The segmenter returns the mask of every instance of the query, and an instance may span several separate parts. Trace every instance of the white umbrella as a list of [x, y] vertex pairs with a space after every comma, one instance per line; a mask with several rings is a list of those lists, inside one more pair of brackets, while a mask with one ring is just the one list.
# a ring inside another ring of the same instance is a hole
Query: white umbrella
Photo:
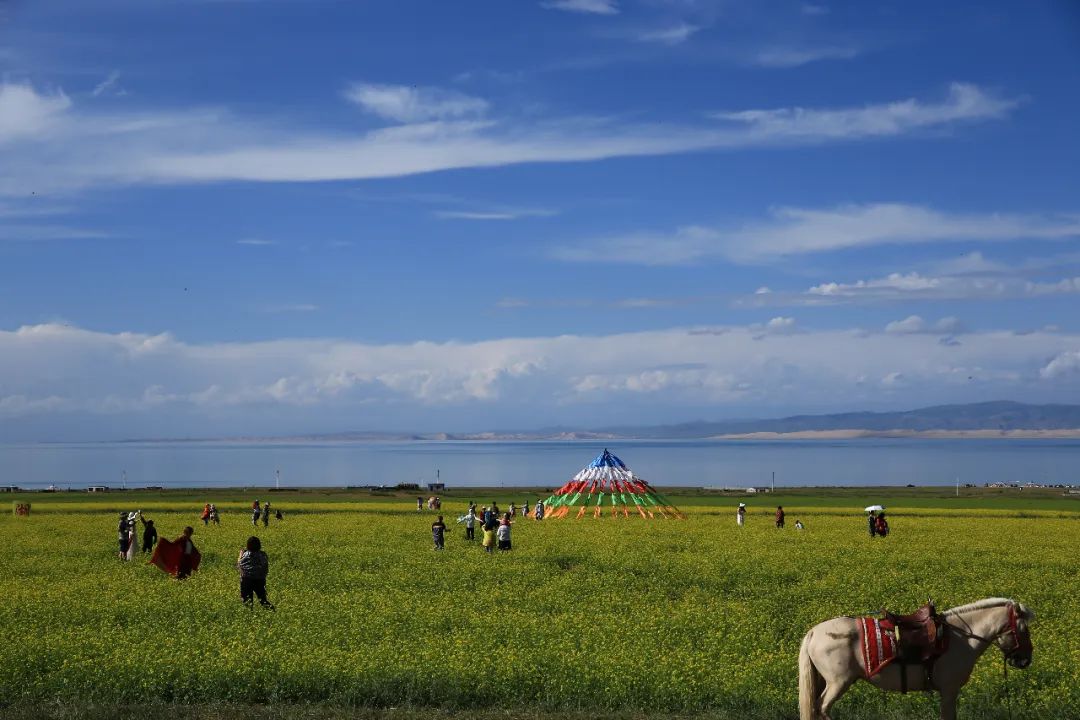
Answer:
[[872, 505], [865, 508], [864, 512], [879, 512], [885, 510], [884, 506], [880, 505]]

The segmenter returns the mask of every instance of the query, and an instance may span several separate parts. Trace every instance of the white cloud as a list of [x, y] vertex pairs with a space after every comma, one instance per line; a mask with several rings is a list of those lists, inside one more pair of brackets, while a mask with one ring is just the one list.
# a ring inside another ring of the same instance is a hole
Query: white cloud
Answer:
[[540, 4], [543, 8], [579, 13], [609, 15], [617, 14], [619, 10], [616, 0], [551, 0]]
[[71, 106], [71, 100], [60, 90], [50, 94], [38, 94], [31, 85], [23, 84], [0, 83], [0, 145], [16, 140], [47, 136], [56, 125], [59, 119]]
[[670, 45], [677, 45], [685, 42], [703, 27], [686, 23], [679, 23], [674, 25], [638, 31], [632, 34], [631, 38], [640, 42]]
[[808, 16], [817, 16], [829, 14], [830, 9], [826, 6], [820, 4], [804, 3], [801, 6], [801, 13]]
[[[557, 248], [553, 253], [561, 259], [589, 261], [602, 257], [608, 261], [655, 265], [687, 264], [721, 256], [739, 262], [764, 262], [788, 256], [884, 245], [921, 244], [936, 242], [1004, 242], [1029, 239], [1062, 240], [1080, 236], [1080, 214], [1044, 215], [947, 213], [920, 206], [898, 203], [879, 203], [866, 205], [848, 205], [824, 210], [784, 207], [773, 210], [768, 220], [726, 229], [706, 226], [685, 226], [668, 233], [639, 233], [581, 243], [572, 248]], [[906, 278], [912, 283], [925, 281], [914, 274]], [[820, 285], [815, 292], [827, 295], [828, 287]], [[896, 283], [904, 281], [906, 276], [889, 276]]]
[[258, 238], [244, 238], [236, 241], [237, 244], [251, 246], [269, 246], [276, 245], [277, 241]]
[[309, 303], [295, 303], [293, 304], [288, 304], [270, 305], [263, 308], [265, 312], [272, 313], [293, 313], [300, 312], [302, 313], [318, 311], [320, 309], [318, 305]]
[[912, 334], [925, 332], [927, 328], [925, 321], [919, 315], [912, 315], [904, 319], [888, 323], [885, 328], [885, 332], [893, 334]]
[[373, 114], [382, 118], [404, 123], [411, 123], [452, 118], [482, 116], [488, 109], [489, 105], [487, 101], [455, 91], [437, 88], [359, 83], [354, 83], [347, 88], [344, 94], [346, 99]]
[[436, 217], [443, 219], [453, 219], [487, 221], [495, 221], [514, 220], [529, 217], [548, 217], [558, 214], [557, 211], [537, 208], [500, 208], [488, 210], [441, 210], [434, 213]]
[[775, 47], [762, 50], [758, 52], [751, 58], [752, 64], [767, 68], [787, 68], [796, 67], [824, 60], [842, 60], [856, 58], [860, 52], [856, 49], [851, 47], [835, 46], [807, 47], [802, 48], [788, 47]]
[[93, 97], [110, 96], [121, 97], [127, 95], [127, 91], [119, 84], [120, 73], [114, 70], [92, 90], [91, 94]]
[[[540, 414], [573, 422], [582, 407], [603, 407], [622, 418], [635, 397], [649, 397], [641, 417], [655, 417], [657, 411], [695, 417], [704, 409], [719, 415], [728, 404], [760, 408], [855, 407], [882, 401], [882, 387], [903, 385], [905, 406], [1013, 396], [1041, 402], [1057, 397], [1080, 376], [1080, 335], [1061, 333], [972, 332], [961, 345], [946, 346], [931, 334], [860, 333], [846, 330], [792, 332], [795, 322], [782, 316], [771, 321], [768, 342], [757, 342], [763, 326], [728, 326], [693, 332], [679, 328], [593, 337], [573, 336], [510, 338], [473, 342], [427, 342], [375, 344], [329, 339], [287, 339], [252, 342], [188, 344], [168, 334], [104, 333], [51, 324], [0, 332], [0, 419], [109, 415], [112, 420], [83, 424], [111, 437], [145, 431], [147, 418], [195, 433], [229, 420], [240, 433], [253, 426], [295, 432], [331, 416], [351, 428], [359, 416], [417, 426], [441, 407], [456, 418], [467, 408], [489, 408], [525, 427]], [[976, 367], [980, 381], [977, 394], [968, 380]]]
[[1040, 371], [1040, 376], [1044, 379], [1051, 380], [1080, 375], [1080, 350], [1073, 350], [1060, 353], [1044, 366]]
[[[396, 177], [453, 169], [493, 167], [525, 163], [584, 162], [612, 158], [846, 141], [903, 134], [927, 128], [1001, 117], [1017, 104], [968, 85], [954, 86], [948, 98], [938, 102], [907, 101], [867, 107], [814, 110], [792, 109], [727, 113], [721, 124], [630, 124], [614, 119], [578, 118], [477, 118], [487, 106], [484, 100], [448, 91], [387, 86], [357, 86], [349, 96], [368, 110], [400, 125], [354, 132], [291, 128], [277, 118], [241, 119], [219, 108], [112, 114], [74, 106], [64, 94], [40, 95], [27, 85], [0, 85], [0, 142], [20, 136], [32, 140], [8, 147], [0, 173], [0, 195], [18, 195], [29, 185], [41, 189], [66, 190], [120, 183], [182, 183], [228, 181], [274, 181], [305, 182]], [[778, 217], [778, 224], [807, 225], [815, 218]]]

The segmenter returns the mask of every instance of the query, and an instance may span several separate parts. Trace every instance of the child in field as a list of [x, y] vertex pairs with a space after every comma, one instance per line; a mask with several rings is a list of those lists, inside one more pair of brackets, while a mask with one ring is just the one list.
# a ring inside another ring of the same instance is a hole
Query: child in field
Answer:
[[498, 549], [507, 551], [511, 549], [511, 517], [510, 513], [506, 513], [503, 518], [497, 530]]
[[803, 530], [804, 526], [802, 522], [800, 522], [802, 521], [797, 519], [795, 523], [795, 528], [798, 530]]
[[276, 608], [267, 598], [265, 583], [268, 572], [268, 555], [261, 550], [261, 543], [258, 537], [251, 536], [246, 543], [246, 549], [242, 550], [237, 561], [237, 567], [240, 574], [240, 591], [242, 602], [250, 608], [253, 608], [253, 596], [257, 596], [261, 605], [271, 610]]
[[486, 552], [491, 553], [494, 549], [496, 538], [496, 522], [494, 518], [494, 513], [488, 511], [485, 515], [485, 522], [483, 528], [483, 537], [482, 544]]
[[435, 551], [436, 550], [444, 550], [445, 532], [446, 527], [443, 521], [443, 516], [439, 515], [431, 527]]

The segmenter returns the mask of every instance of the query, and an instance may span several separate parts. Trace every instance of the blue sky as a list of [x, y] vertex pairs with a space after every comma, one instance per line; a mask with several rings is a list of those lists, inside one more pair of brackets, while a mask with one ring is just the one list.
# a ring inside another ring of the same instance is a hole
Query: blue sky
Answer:
[[684, 0], [550, 0], [546, 2], [406, 2], [103, 0], [99, 3], [13, 2], [0, 5], [0, 440], [385, 429], [446, 430], [662, 422], [984, 400], [1080, 401], [1080, 171], [1075, 121], [1080, 105], [1080, 13], [1071, 2], [874, 3]]

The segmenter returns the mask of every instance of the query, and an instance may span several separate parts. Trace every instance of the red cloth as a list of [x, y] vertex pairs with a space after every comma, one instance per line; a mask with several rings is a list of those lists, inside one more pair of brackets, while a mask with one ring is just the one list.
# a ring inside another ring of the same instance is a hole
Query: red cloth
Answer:
[[[161, 538], [155, 548], [151, 558], [150, 563], [156, 566], [164, 572], [174, 576], [179, 575], [184, 546], [186, 538], [182, 536], [173, 541]], [[194, 546], [191, 555], [191, 570], [194, 571], [198, 569], [202, 557]]]
[[857, 618], [858, 631], [860, 644], [862, 650], [866, 677], [869, 678], [877, 674], [896, 658], [896, 643], [893, 624], [886, 620], [881, 620], [871, 617]]

